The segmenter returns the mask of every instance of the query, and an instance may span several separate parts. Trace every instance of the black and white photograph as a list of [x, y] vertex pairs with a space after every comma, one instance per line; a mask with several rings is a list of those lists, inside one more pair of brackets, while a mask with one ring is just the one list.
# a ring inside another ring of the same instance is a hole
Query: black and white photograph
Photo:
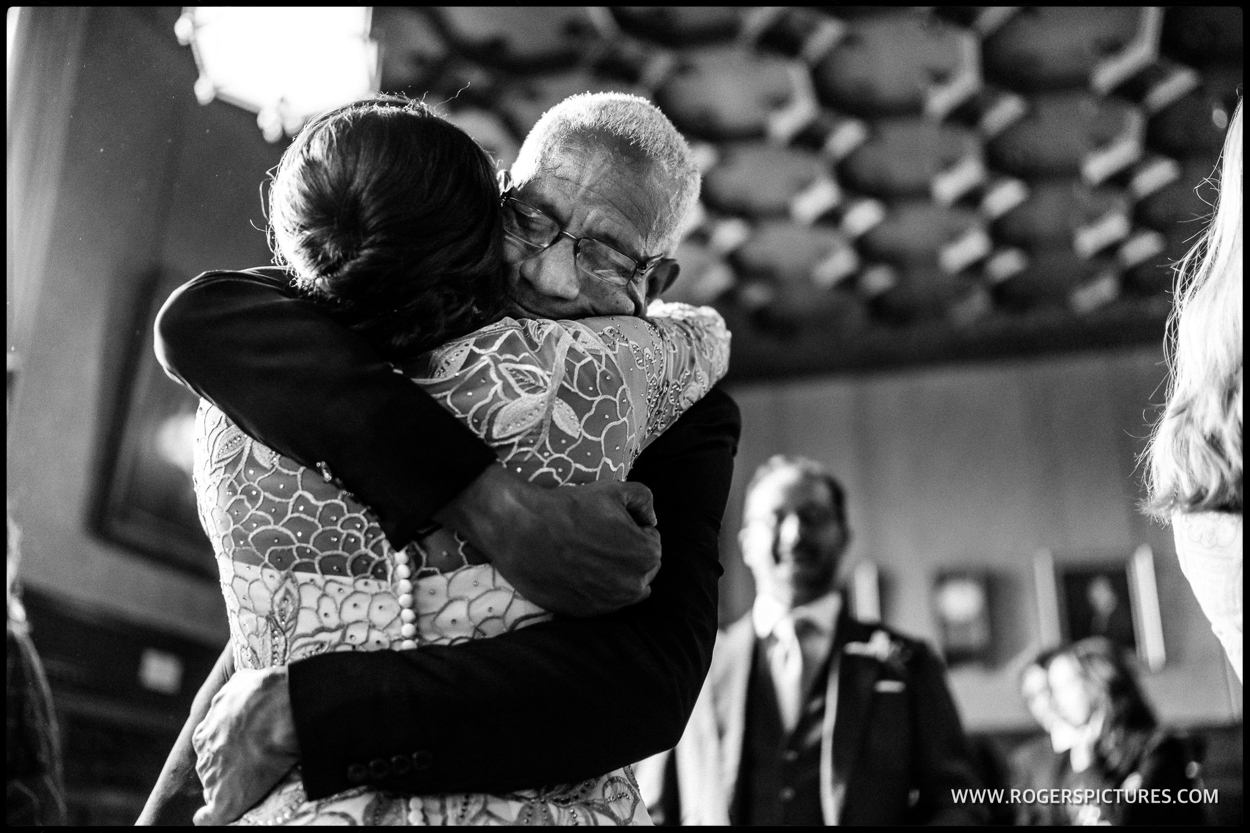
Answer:
[[7, 825], [42, 827], [286, 825], [1228, 825], [1243, 824], [1243, 10], [1238, 6], [514, 6], [17, 6], [6, 8]]

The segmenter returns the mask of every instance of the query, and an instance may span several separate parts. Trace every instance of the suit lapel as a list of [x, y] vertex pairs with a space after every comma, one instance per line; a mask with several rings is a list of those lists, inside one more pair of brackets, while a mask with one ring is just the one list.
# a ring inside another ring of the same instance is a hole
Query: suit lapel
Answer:
[[715, 708], [721, 743], [721, 775], [725, 799], [731, 802], [735, 796], [744, 739], [747, 693], [755, 643], [755, 636], [750, 613], [732, 624], [718, 642], [712, 660], [711, 672], [715, 697]]
[[[873, 658], [846, 652], [844, 647], [851, 642], [866, 642], [876, 628], [849, 618], [844, 605], [834, 645], [835, 656], [831, 658], [838, 662], [836, 709], [832, 734], [832, 756], [836, 796], [845, 795], [845, 786], [850, 783], [869, 727], [874, 687], [881, 670], [881, 664]], [[844, 816], [845, 806], [838, 806], [839, 818]]]

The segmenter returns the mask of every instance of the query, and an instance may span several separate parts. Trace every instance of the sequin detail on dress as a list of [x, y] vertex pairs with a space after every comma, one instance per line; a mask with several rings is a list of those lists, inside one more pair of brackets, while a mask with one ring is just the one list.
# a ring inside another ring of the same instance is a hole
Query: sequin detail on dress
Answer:
[[[491, 637], [550, 617], [522, 596], [466, 542], [443, 528], [398, 552], [389, 544], [371, 512], [317, 470], [303, 467], [247, 436], [215, 407], [203, 402], [197, 415], [195, 483], [201, 521], [215, 548], [230, 625], [237, 668], [264, 668], [328, 651], [400, 649]], [[711, 309], [656, 303], [647, 318], [618, 317], [559, 322], [505, 319], [440, 348], [401, 369], [495, 449], [501, 463], [531, 481], [549, 487], [608, 479], [623, 480], [641, 450], [711, 388], [727, 370], [729, 336], [719, 315]], [[584, 782], [502, 795], [465, 794], [409, 797], [362, 787], [314, 802], [306, 799], [297, 769], [240, 822], [257, 824], [615, 824], [650, 823], [629, 767]]]

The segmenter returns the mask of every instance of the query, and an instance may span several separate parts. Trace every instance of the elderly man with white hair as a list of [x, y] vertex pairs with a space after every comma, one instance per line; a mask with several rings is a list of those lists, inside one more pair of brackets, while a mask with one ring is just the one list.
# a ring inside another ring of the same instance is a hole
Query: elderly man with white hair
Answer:
[[[195, 731], [206, 806], [195, 816], [198, 823], [231, 821], [255, 803], [298, 762], [310, 800], [358, 787], [404, 793], [503, 792], [588, 779], [671, 747], [680, 737], [708, 668], [716, 629], [719, 527], [729, 487], [740, 422], [733, 400], [715, 388], [638, 456], [627, 483], [545, 491], [508, 474], [480, 440], [315, 305], [297, 296], [273, 270], [206, 273], [174, 293], [157, 320], [158, 351], [168, 372], [220, 409], [255, 439], [338, 480], [374, 511], [390, 542], [400, 547], [434, 522], [452, 528], [489, 557], [500, 573], [544, 609], [572, 615], [485, 640], [400, 651], [326, 653], [279, 668], [234, 673], [228, 649], [203, 689], [140, 822], [169, 823], [200, 802], [189, 739]], [[609, 315], [640, 315], [679, 274], [673, 253], [698, 197], [699, 175], [684, 139], [656, 107], [636, 96], [608, 93], [574, 96], [545, 113], [526, 139], [501, 197], [512, 239], [505, 252], [510, 309], [517, 318], [571, 319]], [[658, 572], [658, 543], [632, 517], [652, 497], [663, 546], [663, 569]], [[609, 261], [633, 277], [623, 284], [598, 280], [585, 264]]]

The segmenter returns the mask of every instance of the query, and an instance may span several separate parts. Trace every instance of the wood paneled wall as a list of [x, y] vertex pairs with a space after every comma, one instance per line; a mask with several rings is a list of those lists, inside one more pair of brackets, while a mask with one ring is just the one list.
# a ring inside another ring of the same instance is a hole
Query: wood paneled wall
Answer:
[[[64, 137], [63, 162], [44, 186], [55, 188], [56, 200], [49, 210], [48, 251], [10, 333], [10, 347], [21, 355], [22, 369], [8, 424], [7, 473], [14, 516], [23, 529], [21, 581], [114, 615], [220, 646], [228, 639], [223, 600], [216, 583], [162, 565], [104, 541], [89, 531], [107, 435], [123, 388], [120, 376], [136, 318], [150, 300], [141, 293], [156, 273], [189, 279], [205, 269], [259, 266], [270, 260], [258, 187], [285, 147], [265, 144], [252, 114], [222, 102], [199, 106], [193, 92], [196, 70], [190, 49], [179, 46], [172, 31], [178, 8], [90, 8], [64, 117], [53, 132]], [[48, 81], [19, 75], [13, 82], [23, 96], [40, 96]], [[28, 124], [36, 134], [49, 125]]]
[[1057, 559], [1112, 553], [1127, 555], [1144, 542], [1154, 549], [1168, 661], [1165, 668], [1145, 681], [1164, 718], [1181, 724], [1217, 723], [1240, 717], [1241, 692], [1177, 564], [1170, 529], [1152, 523], [1135, 508], [1141, 496], [1137, 459], [1147, 435], [1151, 404], [1161, 402], [1165, 375], [1161, 348], [1136, 348], [1009, 362], [972, 364], [731, 388], [743, 414], [743, 435], [722, 540], [721, 624], [743, 615], [753, 599], [753, 581], [741, 560], [736, 541], [745, 484], [757, 466], [774, 453], [804, 454], [831, 465], [845, 486], [853, 538], [845, 566], [870, 558], [882, 571], [884, 621], [933, 642], [936, 634], [929, 595], [937, 569], [973, 566], [991, 571], [995, 657], [989, 666], [952, 669], [952, 686], [969, 727], [989, 730], [1029, 725], [1015, 687], [1019, 661], [1039, 645], [1037, 607], [1031, 560], [1039, 547], [1054, 550]]

